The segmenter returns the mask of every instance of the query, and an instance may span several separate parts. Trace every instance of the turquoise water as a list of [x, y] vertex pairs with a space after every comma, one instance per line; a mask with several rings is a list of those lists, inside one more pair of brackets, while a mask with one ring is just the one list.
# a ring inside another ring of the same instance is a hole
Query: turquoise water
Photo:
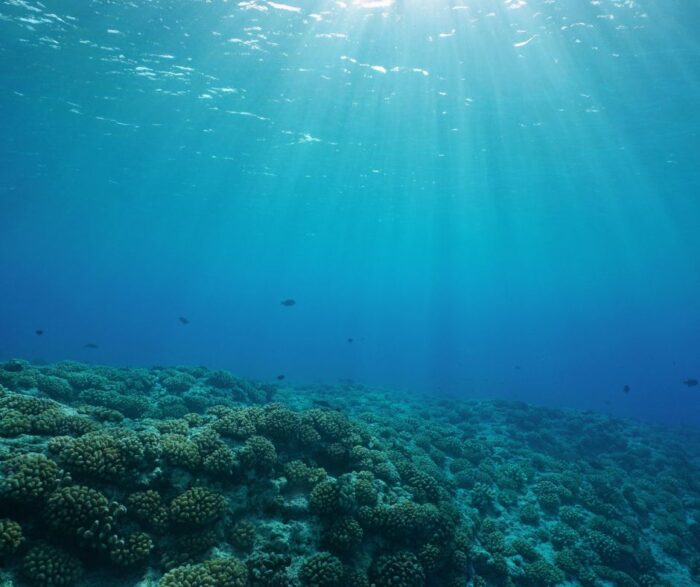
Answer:
[[0, 0], [0, 587], [692, 587], [700, 583], [700, 213], [699, 185], [700, 5], [696, 0], [350, 0], [344, 1]]
[[638, 1], [398, 1], [299, 2], [3, 0], [0, 4], [0, 131], [3, 137], [0, 191], [0, 356], [50, 360], [72, 359], [116, 365], [202, 364], [265, 380], [334, 382], [340, 379], [460, 396], [521, 399], [551, 406], [572, 406], [677, 424], [700, 422], [699, 390], [681, 382], [700, 377], [700, 203], [698, 199], [700, 62], [697, 29], [700, 7], [694, 0]]

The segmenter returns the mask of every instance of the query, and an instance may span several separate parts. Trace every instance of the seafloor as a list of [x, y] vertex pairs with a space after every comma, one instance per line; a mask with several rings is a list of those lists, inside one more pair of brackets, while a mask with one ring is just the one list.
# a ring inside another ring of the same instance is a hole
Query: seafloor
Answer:
[[378, 587], [465, 586], [683, 586], [700, 584], [700, 445], [697, 436], [610, 418], [599, 414], [552, 410], [512, 402], [448, 400], [402, 394], [352, 384], [305, 387], [259, 383], [198, 367], [122, 369], [67, 362], [41, 366], [15, 360], [0, 365], [0, 585], [58, 586], [71, 585], [194, 587], [374, 586]]

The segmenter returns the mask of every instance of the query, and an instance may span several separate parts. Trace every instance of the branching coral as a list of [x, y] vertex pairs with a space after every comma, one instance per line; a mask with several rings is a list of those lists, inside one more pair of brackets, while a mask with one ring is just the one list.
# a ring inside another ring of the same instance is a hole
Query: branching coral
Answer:
[[71, 399], [73, 395], [73, 390], [69, 382], [62, 378], [57, 376], [40, 374], [42, 375], [37, 376], [37, 388], [50, 397], [59, 400], [64, 400]]
[[45, 544], [38, 544], [30, 549], [24, 557], [20, 569], [21, 576], [33, 587], [61, 587], [74, 585], [83, 575], [83, 567], [79, 560], [56, 547]]
[[169, 392], [178, 394], [183, 393], [190, 389], [195, 384], [196, 379], [190, 374], [177, 371], [173, 371], [163, 375], [159, 383]]
[[409, 552], [405, 551], [394, 554], [379, 556], [372, 564], [370, 571], [370, 577], [376, 587], [421, 587], [425, 585], [425, 574], [421, 565], [416, 556]]
[[256, 543], [256, 530], [254, 524], [247, 520], [242, 520], [230, 527], [230, 528], [227, 532], [227, 539], [238, 549], [242, 551], [250, 551]]
[[31, 430], [31, 419], [26, 415], [14, 409], [0, 408], [0, 437], [13, 437], [29, 433]]
[[592, 530], [587, 533], [587, 540], [592, 550], [598, 554], [603, 562], [607, 564], [612, 564], [618, 561], [620, 557], [620, 547], [613, 539], [599, 531]]
[[539, 560], [525, 566], [525, 577], [527, 584], [533, 587], [552, 587], [560, 583], [565, 579], [564, 575], [559, 569], [543, 560]]
[[267, 439], [261, 436], [253, 436], [247, 439], [242, 449], [240, 450], [239, 457], [244, 467], [260, 472], [267, 472], [271, 470], [277, 461], [277, 453], [274, 444]]
[[198, 470], [202, 463], [202, 457], [199, 449], [197, 445], [185, 436], [178, 434], [165, 434], [161, 440], [162, 454], [165, 460], [172, 466], [179, 467], [193, 471]]
[[343, 566], [340, 560], [329, 553], [321, 552], [311, 557], [304, 562], [299, 572], [299, 577], [303, 585], [310, 587], [334, 587], [341, 584], [343, 576]]
[[287, 572], [292, 560], [289, 555], [272, 552], [262, 551], [258, 551], [248, 558], [246, 562], [248, 569], [249, 585], [252, 587], [283, 587], [290, 584], [290, 579]]
[[149, 535], [143, 532], [137, 532], [127, 536], [127, 537], [119, 540], [109, 548], [109, 554], [111, 561], [122, 566], [131, 566], [136, 564], [145, 562], [153, 548], [153, 543]]
[[320, 467], [310, 467], [300, 460], [294, 460], [286, 464], [284, 468], [285, 476], [291, 486], [304, 487], [312, 487], [324, 480], [327, 476], [326, 471]]
[[347, 516], [343, 516], [334, 520], [325, 533], [325, 541], [331, 551], [338, 553], [347, 553], [356, 549], [362, 541], [363, 535], [363, 530], [359, 523], [351, 517]]
[[159, 587], [245, 587], [247, 583], [247, 567], [236, 558], [226, 558], [213, 560], [198, 564], [179, 567], [174, 569], [166, 574], [159, 583]]
[[21, 526], [15, 521], [8, 519], [0, 519], [0, 560], [6, 555], [15, 553], [19, 547], [23, 543], [24, 538]]
[[41, 454], [27, 453], [12, 458], [4, 463], [4, 477], [0, 482], [0, 495], [21, 502], [32, 502], [44, 497], [55, 490], [67, 478], [62, 470], [51, 460]]
[[127, 512], [133, 517], [156, 531], [161, 532], [166, 529], [168, 520], [168, 510], [163, 504], [160, 494], [154, 490], [148, 490], [132, 493], [127, 500]]
[[125, 507], [115, 502], [110, 502], [106, 496], [94, 489], [84, 486], [75, 485], [62, 488], [57, 490], [48, 497], [46, 508], [46, 520], [49, 526], [57, 536], [100, 550], [107, 550], [120, 541], [115, 532], [115, 519], [126, 511]]
[[209, 413], [219, 415], [218, 420], [213, 424], [213, 428], [223, 436], [235, 439], [242, 440], [248, 438], [256, 433], [255, 422], [251, 419], [250, 414], [247, 410], [223, 408], [221, 411], [214, 408], [210, 408]]
[[138, 434], [127, 430], [117, 429], [92, 432], [75, 439], [64, 437], [57, 437], [51, 441], [49, 448], [56, 456], [57, 460], [67, 469], [73, 473], [104, 480], [122, 480], [134, 475], [140, 468], [152, 465], [153, 455], [150, 447]]
[[299, 415], [293, 411], [278, 404], [271, 404], [264, 409], [263, 416], [258, 427], [261, 433], [277, 441], [289, 441], [297, 438], [298, 433], [301, 421]]
[[309, 505], [311, 512], [321, 516], [336, 515], [339, 511], [340, 487], [336, 480], [329, 480], [317, 484], [312, 490], [309, 497]]
[[203, 487], [197, 487], [186, 491], [172, 500], [169, 510], [170, 518], [174, 523], [189, 526], [199, 526], [213, 523], [221, 518], [226, 509], [226, 501], [224, 497], [218, 493]]

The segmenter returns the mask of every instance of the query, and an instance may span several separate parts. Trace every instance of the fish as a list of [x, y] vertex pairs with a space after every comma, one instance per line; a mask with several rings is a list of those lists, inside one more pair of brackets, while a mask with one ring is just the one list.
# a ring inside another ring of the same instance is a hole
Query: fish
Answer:
[[289, 307], [294, 306], [296, 303], [297, 302], [293, 299], [289, 298], [281, 301], [281, 305]]
[[183, 316], [180, 316], [179, 318], [179, 322], [184, 325], [186, 325], [190, 323], [190, 320], [187, 318]]
[[97, 344], [91, 342], [84, 345], [83, 348], [90, 349], [95, 349], [99, 348]]
[[349, 343], [353, 343], [354, 339], [350, 337], [348, 339], [347, 337], [347, 342]]
[[276, 376], [276, 379], [280, 381], [285, 379], [285, 375], [283, 374], [281, 374]]
[[698, 385], [698, 380], [693, 378], [690, 378], [686, 380], [682, 383], [689, 387], [693, 387]]
[[41, 329], [38, 329], [34, 331], [37, 336], [42, 336], [44, 333], [45, 332]]
[[631, 390], [630, 386], [628, 385], [624, 385], [623, 390], [624, 393], [629, 393]]

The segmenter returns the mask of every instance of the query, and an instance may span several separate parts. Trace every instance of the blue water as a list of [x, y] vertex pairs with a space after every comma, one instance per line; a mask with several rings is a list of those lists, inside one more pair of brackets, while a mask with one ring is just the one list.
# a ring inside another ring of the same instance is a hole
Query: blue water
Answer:
[[462, 396], [518, 398], [546, 405], [586, 408], [672, 424], [700, 424], [700, 390], [681, 383], [700, 376], [700, 213], [699, 189], [700, 5], [695, 0], [633, 1], [493, 0], [364, 2], [165, 1], [1, 0], [0, 5], [0, 269], [0, 356], [50, 360], [71, 359], [120, 365], [203, 364], [266, 380], [284, 373], [290, 382], [351, 380]]

